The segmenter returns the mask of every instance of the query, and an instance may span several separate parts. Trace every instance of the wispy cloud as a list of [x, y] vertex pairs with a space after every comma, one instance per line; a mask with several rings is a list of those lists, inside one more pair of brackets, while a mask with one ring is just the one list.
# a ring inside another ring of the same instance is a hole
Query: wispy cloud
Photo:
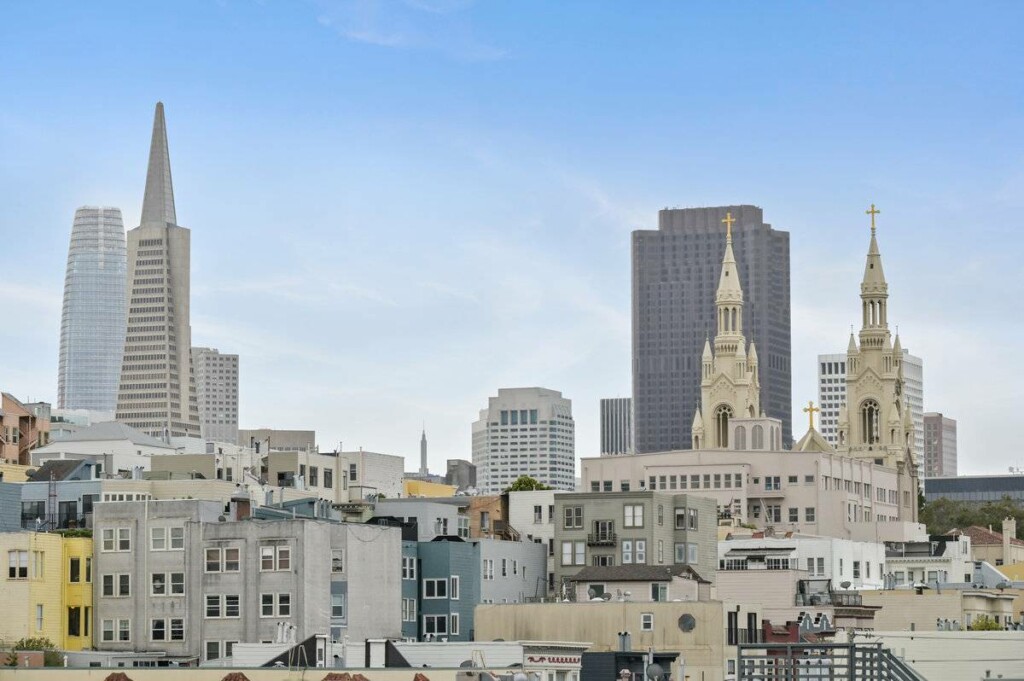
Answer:
[[345, 39], [381, 47], [399, 49], [416, 49], [437, 51], [458, 59], [473, 61], [492, 61], [507, 57], [507, 51], [489, 44], [478, 38], [469, 14], [475, 4], [470, 0], [406, 0], [402, 2], [386, 2], [382, 0], [317, 0], [318, 13], [316, 19], [319, 24], [336, 32]]

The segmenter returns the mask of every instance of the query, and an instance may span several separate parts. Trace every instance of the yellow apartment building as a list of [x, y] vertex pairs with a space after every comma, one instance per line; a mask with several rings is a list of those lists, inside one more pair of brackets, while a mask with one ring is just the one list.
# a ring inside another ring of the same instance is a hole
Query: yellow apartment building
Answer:
[[7, 482], [26, 482], [28, 478], [27, 475], [28, 471], [39, 467], [9, 463], [0, 458], [0, 480]]
[[403, 479], [403, 495], [406, 497], [429, 497], [433, 498], [442, 497], [453, 497], [458, 488], [454, 486], [415, 479]]
[[9, 646], [24, 637], [45, 637], [63, 650], [80, 650], [92, 647], [92, 539], [87, 537], [67, 537], [54, 533], [26, 532], [0, 533], [0, 558], [6, 569], [3, 575], [4, 611], [0, 621], [0, 645]]

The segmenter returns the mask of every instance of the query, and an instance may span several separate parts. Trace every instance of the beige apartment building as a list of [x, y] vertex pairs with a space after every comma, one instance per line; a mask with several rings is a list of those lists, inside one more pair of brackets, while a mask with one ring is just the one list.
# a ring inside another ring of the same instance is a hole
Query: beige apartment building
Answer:
[[970, 540], [972, 546], [974, 559], [987, 562], [995, 566], [1001, 566], [1024, 562], [1024, 540], [1016, 539], [1016, 519], [1009, 517], [1003, 520], [1001, 533], [993, 531], [991, 527], [987, 528], [976, 526], [952, 530], [949, 535], [966, 535]]
[[401, 497], [403, 492], [404, 457], [360, 450], [356, 451], [320, 453], [315, 451], [271, 451], [266, 453], [266, 482], [272, 486], [305, 490], [308, 496], [314, 496], [335, 503], [346, 503], [380, 497], [392, 499]]
[[898, 474], [895, 470], [866, 459], [845, 457], [833, 452], [760, 450], [682, 450], [623, 457], [603, 457], [585, 458], [581, 461], [583, 488], [604, 493], [629, 489], [698, 495], [714, 499], [723, 518], [754, 525], [759, 529], [774, 528], [776, 532], [790, 531], [864, 541], [898, 541], [923, 537], [925, 528], [906, 519], [912, 516], [907, 504], [916, 502], [916, 496], [905, 501], [900, 496]]
[[736, 642], [747, 639], [751, 630], [761, 630], [760, 614], [744, 605], [719, 601], [695, 602], [651, 602], [619, 601], [614, 599], [607, 602], [545, 603], [477, 605], [475, 609], [475, 638], [482, 641], [503, 640], [561, 640], [590, 642], [589, 651], [614, 651], [619, 649], [619, 632], [629, 632], [633, 650], [681, 651], [685, 669], [671, 669], [671, 677], [719, 681], [735, 677]]
[[1014, 602], [1020, 591], [1015, 589], [998, 590], [990, 589], [927, 589], [866, 590], [860, 593], [865, 605], [881, 606], [875, 617], [875, 629], [882, 631], [936, 631], [938, 621], [954, 623], [961, 629], [966, 629], [982, 615], [995, 619], [1000, 625], [1021, 620], [1022, 613], [1013, 611]]

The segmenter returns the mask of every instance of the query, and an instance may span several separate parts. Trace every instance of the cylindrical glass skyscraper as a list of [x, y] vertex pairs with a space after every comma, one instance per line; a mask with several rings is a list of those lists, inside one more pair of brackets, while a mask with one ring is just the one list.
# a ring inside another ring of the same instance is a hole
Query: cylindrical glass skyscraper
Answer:
[[65, 409], [85, 409], [106, 412], [115, 412], [126, 329], [126, 289], [127, 247], [121, 212], [118, 208], [100, 207], [83, 207], [76, 210], [70, 242], [63, 299], [58, 384], [58, 407]]

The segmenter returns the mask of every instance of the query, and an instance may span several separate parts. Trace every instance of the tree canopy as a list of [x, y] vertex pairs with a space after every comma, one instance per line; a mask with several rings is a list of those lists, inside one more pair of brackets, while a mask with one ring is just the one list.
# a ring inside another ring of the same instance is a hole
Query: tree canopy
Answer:
[[974, 620], [968, 627], [969, 630], [974, 631], [996, 631], [1004, 629], [994, 618], [991, 618], [986, 615], [981, 615]]
[[547, 490], [552, 488], [544, 484], [529, 476], [523, 475], [516, 479], [504, 492], [526, 491]]
[[1017, 539], [1024, 539], [1024, 505], [1005, 496], [1002, 500], [982, 503], [964, 502], [941, 498], [925, 504], [920, 514], [920, 521], [926, 524], [929, 534], [937, 535], [944, 534], [955, 528], [963, 529], [973, 525], [991, 528], [1000, 533], [1003, 519], [1010, 517], [1017, 518]]
[[56, 650], [56, 646], [47, 638], [43, 637], [27, 637], [19, 640], [11, 646], [11, 651], [6, 662], [7, 666], [17, 666], [17, 651], [44, 651], [44, 665], [48, 667], [63, 666], [63, 656]]

